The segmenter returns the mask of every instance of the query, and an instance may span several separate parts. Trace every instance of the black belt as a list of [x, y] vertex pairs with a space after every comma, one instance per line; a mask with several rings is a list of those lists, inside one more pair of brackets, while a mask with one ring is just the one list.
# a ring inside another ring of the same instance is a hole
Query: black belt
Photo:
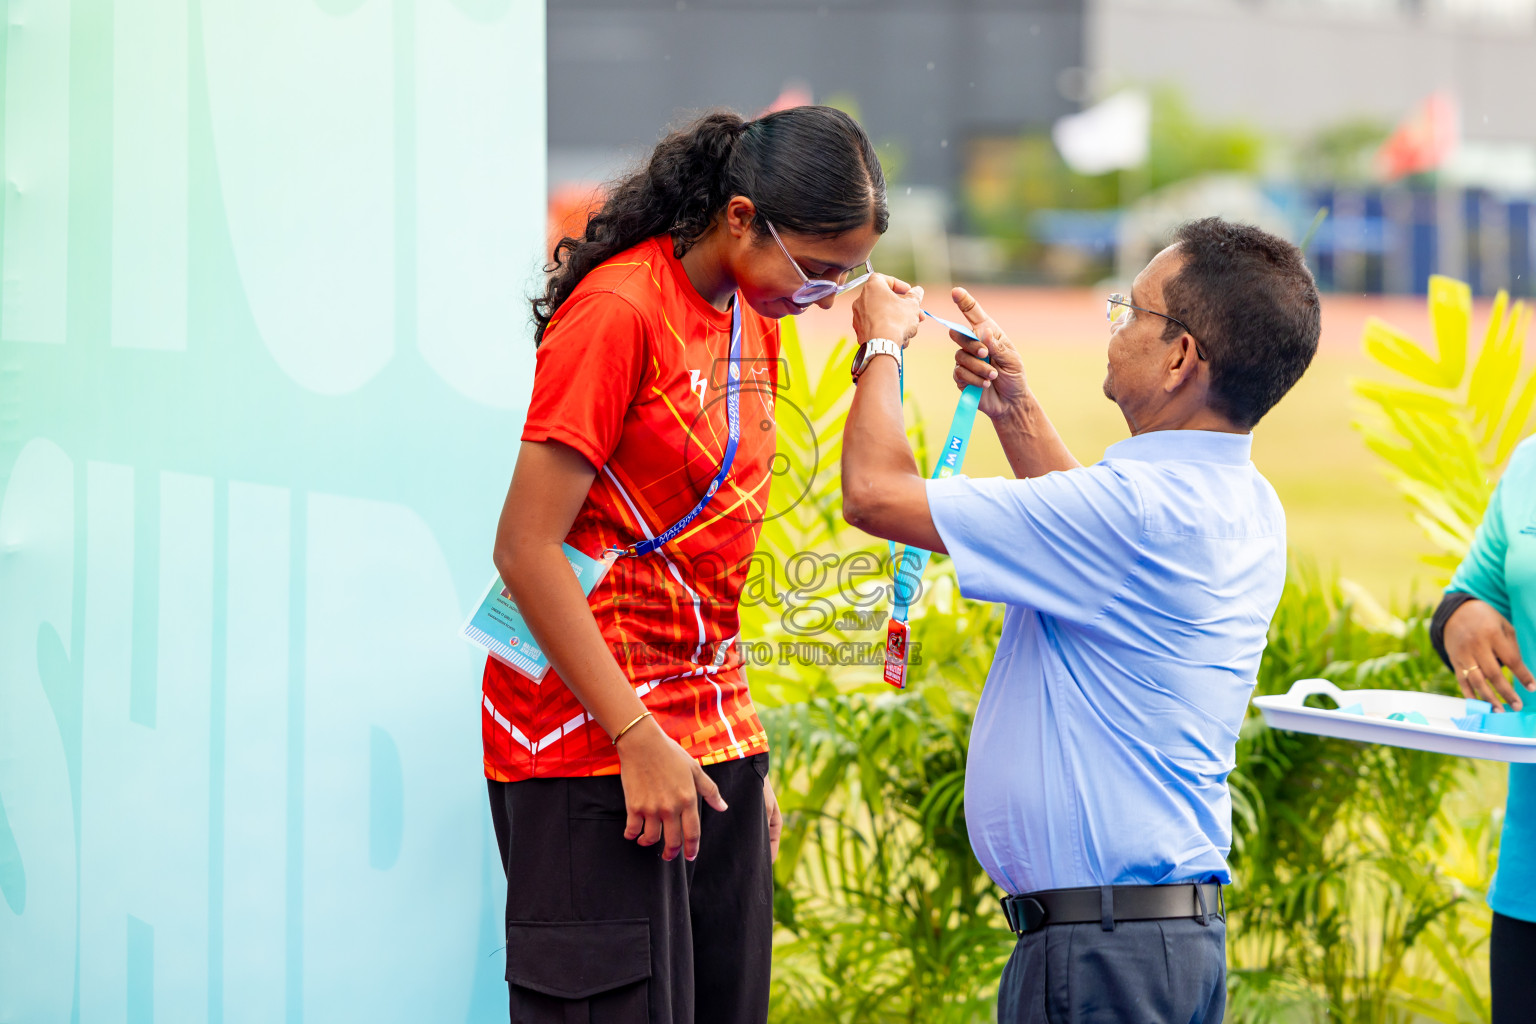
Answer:
[[1208, 883], [1140, 886], [1129, 885], [1058, 889], [1004, 897], [1001, 901], [1010, 928], [1018, 935], [1032, 933], [1048, 925], [1087, 923], [1099, 923], [1105, 931], [1113, 930], [1115, 922], [1181, 918], [1196, 918], [1204, 924], [1212, 917], [1224, 920], [1224, 900], [1220, 883]]

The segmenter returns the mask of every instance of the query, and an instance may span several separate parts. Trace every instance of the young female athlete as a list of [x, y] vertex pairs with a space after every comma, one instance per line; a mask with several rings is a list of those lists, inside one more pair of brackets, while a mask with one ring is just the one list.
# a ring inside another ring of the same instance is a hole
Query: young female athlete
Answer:
[[[778, 318], [832, 302], [853, 272], [862, 273], [888, 218], [883, 175], [870, 141], [853, 119], [831, 108], [804, 105], [745, 121], [730, 113], [712, 113], [661, 141], [643, 169], [616, 183], [580, 237], [560, 241], [545, 292], [533, 302], [538, 352], [533, 394], [495, 544], [496, 567], [552, 668], [540, 683], [489, 659], [483, 685], [484, 756], [492, 813], [507, 876], [507, 975], [514, 1021], [749, 1022], [766, 1020], [772, 927], [772, 859], [780, 820], [768, 777], [767, 745], [737, 652], [738, 600], [768, 500], [775, 446], [773, 404], [779, 369]], [[614, 564], [588, 595], [562, 545]]]

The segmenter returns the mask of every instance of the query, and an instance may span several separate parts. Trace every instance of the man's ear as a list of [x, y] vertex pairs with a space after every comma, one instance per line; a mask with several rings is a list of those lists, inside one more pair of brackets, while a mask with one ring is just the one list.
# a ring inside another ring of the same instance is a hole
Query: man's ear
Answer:
[[1193, 381], [1197, 375], [1199, 361], [1198, 354], [1194, 339], [1186, 332], [1169, 342], [1165, 364], [1165, 391], [1171, 394]]

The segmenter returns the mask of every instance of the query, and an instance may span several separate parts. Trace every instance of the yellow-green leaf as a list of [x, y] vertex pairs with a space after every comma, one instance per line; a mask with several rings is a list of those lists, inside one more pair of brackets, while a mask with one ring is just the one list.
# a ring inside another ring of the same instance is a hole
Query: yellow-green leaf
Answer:
[[812, 408], [806, 410], [808, 414], [818, 417], [825, 414], [848, 396], [852, 379], [846, 371], [847, 363], [852, 361], [853, 344], [846, 338], [841, 338], [826, 360], [811, 400]]
[[1385, 366], [1422, 383], [1433, 384], [1438, 377], [1438, 365], [1406, 334], [1372, 316], [1367, 322], [1363, 339], [1363, 346], [1366, 354]]
[[1431, 319], [1439, 352], [1440, 379], [1433, 382], [1442, 387], [1456, 387], [1461, 381], [1465, 367], [1471, 312], [1471, 289], [1466, 283], [1435, 274], [1429, 279], [1428, 296]]
[[1360, 396], [1380, 403], [1388, 408], [1401, 408], [1408, 407], [1451, 414], [1459, 408], [1459, 404], [1442, 395], [1430, 393], [1418, 388], [1405, 387], [1368, 379], [1354, 379], [1351, 384], [1353, 390]]
[[[1503, 466], [1520, 440], [1526, 435], [1533, 408], [1536, 403], [1536, 369], [1533, 369], [1512, 405], [1497, 440], [1491, 462], [1494, 467]], [[1520, 321], [1513, 335], [1514, 343], [1518, 351], [1523, 351], [1531, 319], [1530, 311], [1521, 309], [1522, 304], [1517, 304]]]
[[1491, 442], [1506, 413], [1508, 400], [1518, 374], [1522, 355], [1516, 335], [1522, 310], [1520, 304], [1506, 317], [1507, 295], [1501, 290], [1495, 301], [1483, 347], [1475, 364], [1468, 384], [1468, 403], [1474, 426], [1482, 427], [1480, 443], [1486, 445]]
[[809, 396], [810, 390], [802, 345], [799, 335], [797, 323], [793, 318], [784, 318], [779, 321], [781, 356], [787, 363], [788, 381], [780, 381], [780, 393], [801, 392]]
[[1436, 547], [1440, 548], [1443, 553], [1453, 558], [1457, 564], [1464, 557], [1470, 545], [1471, 533], [1454, 530], [1424, 514], [1420, 513], [1413, 516], [1414, 521], [1422, 528]]

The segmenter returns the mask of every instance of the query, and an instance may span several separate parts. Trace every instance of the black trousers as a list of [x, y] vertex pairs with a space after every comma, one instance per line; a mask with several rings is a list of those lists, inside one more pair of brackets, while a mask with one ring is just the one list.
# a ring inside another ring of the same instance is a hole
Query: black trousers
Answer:
[[999, 1024], [1222, 1024], [1226, 1003], [1225, 921], [1213, 915], [1203, 927], [1195, 918], [1116, 922], [1113, 931], [1104, 931], [1099, 923], [1051, 925], [1020, 937], [1001, 978], [998, 1013]]
[[1494, 912], [1490, 940], [1490, 968], [1493, 1024], [1528, 1024], [1536, 1015], [1536, 924]]
[[730, 808], [718, 813], [700, 801], [701, 841], [697, 860], [661, 860], [662, 843], [647, 848], [623, 837], [627, 814], [619, 776], [489, 783], [491, 811], [508, 881], [506, 924], [510, 1016], [513, 1024], [755, 1024], [766, 1021], [772, 944], [772, 873], [763, 796], [768, 754], [705, 767]]

